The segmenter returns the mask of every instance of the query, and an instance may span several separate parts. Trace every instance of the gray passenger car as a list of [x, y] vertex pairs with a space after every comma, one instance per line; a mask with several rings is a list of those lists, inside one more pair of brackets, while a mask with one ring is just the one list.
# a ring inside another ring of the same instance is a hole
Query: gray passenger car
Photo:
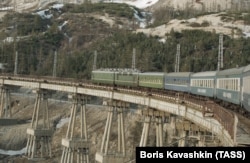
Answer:
[[235, 68], [219, 71], [216, 76], [216, 94], [217, 98], [228, 102], [240, 105], [241, 104], [242, 96], [242, 85], [243, 73], [244, 67], [239, 67], [241, 68]]
[[191, 72], [176, 72], [172, 73], [167, 73], [165, 76], [165, 89], [170, 90], [186, 92], [190, 92], [190, 75], [193, 73]]
[[250, 65], [249, 65], [247, 66], [246, 66], [243, 72], [243, 99], [242, 103], [244, 108], [248, 111], [250, 112]]
[[205, 96], [210, 97], [215, 97], [216, 92], [215, 88], [216, 82], [216, 75], [217, 71], [207, 71], [205, 72], [200, 72], [192, 74], [190, 78], [190, 83], [191, 93], [193, 94]]

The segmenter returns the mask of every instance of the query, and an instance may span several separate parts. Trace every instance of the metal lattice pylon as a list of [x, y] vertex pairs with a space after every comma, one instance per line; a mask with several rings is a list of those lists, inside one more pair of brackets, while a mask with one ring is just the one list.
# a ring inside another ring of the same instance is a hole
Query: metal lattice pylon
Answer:
[[180, 60], [180, 44], [177, 44], [177, 50], [176, 57], [175, 68], [175, 72], [179, 72]]
[[49, 115], [48, 106], [48, 96], [50, 95], [48, 91], [39, 89], [40, 90], [36, 90], [37, 95], [36, 99], [30, 128], [27, 129], [28, 139], [26, 149], [27, 147], [26, 153], [27, 157], [32, 160], [41, 159], [43, 159], [47, 157], [52, 157], [51, 143], [52, 139], [53, 131], [50, 125]]

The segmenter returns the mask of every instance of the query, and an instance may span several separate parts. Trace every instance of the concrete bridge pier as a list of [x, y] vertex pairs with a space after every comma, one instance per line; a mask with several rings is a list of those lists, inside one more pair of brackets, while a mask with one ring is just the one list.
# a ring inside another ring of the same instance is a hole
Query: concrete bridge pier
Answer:
[[197, 146], [199, 147], [206, 146], [206, 135], [204, 135], [208, 132], [206, 130], [198, 126], [198, 125], [186, 120], [181, 121], [176, 123], [176, 128], [178, 132], [177, 140], [178, 138], [179, 142], [178, 140], [178, 146], [182, 147], [185, 146]]
[[0, 125], [12, 125], [17, 123], [17, 119], [15, 119], [12, 117], [12, 113], [11, 100], [11, 91], [16, 89], [20, 87], [14, 86], [0, 85]]
[[198, 139], [199, 137], [197, 145], [199, 147], [204, 147], [205, 145], [205, 138], [199, 130], [198, 135]]
[[175, 138], [177, 133], [176, 132], [176, 122], [177, 116], [172, 114], [170, 114], [169, 121], [170, 122], [166, 123], [164, 127], [168, 135], [167, 138], [167, 144], [172, 144]]
[[180, 133], [180, 138], [178, 142], [178, 147], [185, 147], [186, 145], [186, 137], [187, 135], [185, 130], [181, 130]]
[[[63, 150], [61, 158], [61, 163], [74, 163], [72, 162], [79, 163], [89, 163], [89, 146], [87, 130], [86, 113], [86, 105], [89, 99], [89, 96], [79, 94], [75, 94], [71, 96], [68, 97], [73, 99], [73, 105], [71, 111], [70, 119], [66, 135], [66, 138], [63, 138], [62, 141]], [[77, 133], [75, 130], [77, 126], [76, 125], [76, 120], [79, 104], [80, 106], [80, 133]]]
[[162, 147], [163, 145], [163, 121], [162, 117], [156, 117], [155, 119], [156, 133], [156, 146], [158, 147]]
[[[111, 100], [109, 101], [104, 101], [104, 103], [103, 104], [108, 106], [108, 112], [106, 124], [104, 133], [101, 145], [101, 149], [100, 152], [97, 152], [95, 158], [96, 162], [103, 163], [112, 163], [125, 162], [128, 157], [126, 153], [125, 142], [124, 122], [123, 114], [125, 110], [125, 109], [129, 107], [129, 103], [115, 100]], [[118, 139], [117, 150], [113, 154], [110, 150], [109, 145], [109, 138], [110, 140], [112, 122], [114, 117], [114, 113], [118, 114], [117, 115], [118, 127]]]
[[51, 143], [53, 131], [50, 125], [49, 115], [48, 106], [48, 98], [51, 94], [48, 90], [39, 89], [34, 91], [37, 93], [31, 124], [30, 128], [27, 129], [27, 133], [28, 137], [27, 144], [26, 149], [27, 147], [26, 156], [27, 156], [29, 160], [41, 160], [47, 157], [51, 157], [52, 155], [51, 147]]
[[140, 113], [143, 116], [144, 120], [143, 128], [140, 142], [139, 146], [142, 147], [146, 146], [147, 144], [149, 133], [149, 131], [151, 123], [154, 123], [155, 125], [156, 144], [157, 147], [159, 147], [163, 146], [164, 141], [163, 140], [163, 126], [164, 122], [171, 116], [169, 114], [161, 111], [159, 111], [152, 109], [147, 109], [145, 110], [141, 110]]
[[141, 138], [139, 146], [142, 147], [146, 146], [148, 138], [149, 130], [151, 122], [151, 118], [150, 116], [146, 116], [144, 117], [144, 121], [143, 128]]
[[12, 113], [10, 103], [10, 89], [8, 87], [4, 86], [3, 85], [0, 89], [2, 90], [0, 90], [1, 92], [0, 91], [1, 97], [1, 105], [0, 109], [1, 109], [0, 113], [0, 117], [3, 118], [10, 118], [12, 117]]

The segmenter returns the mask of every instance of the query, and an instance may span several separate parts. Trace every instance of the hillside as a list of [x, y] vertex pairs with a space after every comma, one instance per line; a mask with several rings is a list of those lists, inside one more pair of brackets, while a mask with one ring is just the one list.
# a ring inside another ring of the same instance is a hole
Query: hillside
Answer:
[[178, 32], [182, 32], [184, 30], [201, 30], [210, 32], [214, 32], [219, 34], [223, 34], [233, 38], [238, 38], [243, 37], [245, 38], [250, 37], [250, 26], [245, 24], [246, 23], [242, 20], [235, 20], [235, 16], [223, 12], [221, 13], [220, 13], [204, 15], [188, 19], [174, 19], [162, 25], [153, 28], [139, 29], [135, 32], [142, 32], [149, 35], [152, 35], [161, 37], [166, 38], [166, 35], [170, 33], [172, 29], [173, 30]]
[[[28, 75], [37, 78], [41, 76], [51, 77], [53, 72], [54, 60], [57, 53], [57, 76], [62, 80], [77, 80], [86, 82], [90, 78], [94, 60], [94, 53], [97, 52], [97, 68], [126, 68], [131, 67], [132, 55], [134, 48], [136, 52], [136, 67], [143, 71], [173, 72], [176, 52], [176, 45], [181, 43], [181, 58], [180, 71], [203, 71], [216, 70], [218, 50], [219, 34], [224, 33], [224, 54], [225, 68], [240, 66], [250, 64], [249, 17], [249, 12], [238, 12], [239, 8], [229, 8], [229, 0], [139, 0], [147, 3], [140, 3], [134, 0], [122, 1], [132, 5], [111, 3], [77, 4], [72, 3], [68, 4], [56, 3], [52, 0], [48, 1], [24, 0], [16, 1], [9, 0], [5, 2], [5, 6], [11, 5], [17, 1], [17, 12], [1, 11], [0, 32], [0, 62], [6, 64], [6, 68], [1, 72], [13, 74], [16, 54], [18, 57], [18, 75]], [[22, 120], [20, 124], [12, 126], [0, 126], [0, 151], [18, 150], [22, 155], [27, 142], [26, 128], [30, 126], [30, 122], [34, 105], [34, 98], [23, 94], [21, 95], [13, 96], [13, 117]], [[55, 101], [51, 100], [49, 104], [51, 123], [55, 130], [53, 138], [53, 158], [46, 160], [46, 163], [59, 162], [62, 151], [61, 140], [66, 134], [71, 104], [63, 101], [61, 96]], [[94, 162], [94, 155], [100, 146], [101, 141], [107, 116], [106, 108], [95, 105], [88, 105], [87, 110], [89, 137], [91, 144], [91, 162]], [[134, 113], [128, 111], [125, 115], [126, 144], [131, 153], [138, 144], [140, 139], [142, 126]], [[0, 159], [23, 163], [29, 162], [26, 157], [0, 155]], [[111, 146], [115, 149], [117, 133], [112, 132], [111, 137], [112, 141]], [[151, 136], [149, 146], [155, 143], [154, 132], [150, 132]], [[90, 104], [99, 104], [97, 100]], [[225, 8], [231, 11], [221, 11]], [[170, 126], [164, 126], [165, 130]]]
[[[250, 1], [246, 0], [247, 1], [239, 0], [241, 1], [231, 0], [139, 0], [113, 0], [111, 2], [116, 3], [126, 3], [128, 4], [150, 12], [154, 12], [163, 8], [169, 7], [175, 10], [193, 10], [198, 12], [209, 13], [214, 12], [211, 14], [204, 14], [201, 16], [195, 16], [191, 18], [187, 19], [173, 19], [161, 25], [156, 28], [151, 28], [144, 30], [138, 30], [138, 32], [143, 32], [147, 34], [157, 35], [162, 37], [172, 29], [176, 31], [181, 31], [185, 29], [190, 30], [195, 29], [208, 31], [212, 32], [221, 33], [228, 35], [232, 37], [248, 37], [250, 32], [250, 28], [242, 19], [238, 20], [235, 15], [228, 15], [224, 11], [245, 11], [249, 9]], [[24, 1], [22, 0], [17, 2], [12, 0], [4, 1], [2, 3], [3, 6], [13, 6], [20, 12], [22, 11], [27, 12], [28, 9], [40, 8], [44, 8], [45, 6], [54, 1], [47, 1], [45, 0], [37, 2], [35, 1]], [[110, 24], [114, 24], [112, 18], [111, 18], [106, 15], [98, 17]], [[92, 3], [96, 3], [100, 1], [92, 0]], [[68, 3], [76, 3], [73, 0]], [[206, 26], [201, 25], [202, 23], [206, 23]], [[104, 0], [103, 2], [109, 2], [109, 1]], [[241, 17], [245, 17], [242, 14]], [[213, 14], [216, 12], [218, 14]], [[231, 34], [234, 33], [234, 36]]]
[[[225, 68], [234, 67], [238, 65], [243, 66], [250, 63], [249, 50], [248, 45], [249, 29], [249, 13], [230, 11], [211, 13], [207, 11], [185, 8], [182, 10], [172, 8], [177, 1], [171, 1], [155, 0], [154, 1], [146, 0], [141, 1], [113, 1], [116, 3], [70, 4], [47, 3], [50, 1], [42, 1], [24, 12], [6, 12], [0, 24], [0, 39], [4, 41], [0, 55], [0, 61], [7, 65], [4, 73], [13, 73], [15, 56], [17, 50], [19, 55], [18, 73], [25, 75], [43, 75], [50, 76], [52, 72], [53, 61], [55, 52], [58, 56], [57, 76], [62, 77], [83, 79], [89, 79], [91, 70], [93, 66], [93, 55], [96, 50], [98, 52], [97, 67], [118, 67], [122, 68], [127, 67], [131, 67], [132, 53], [134, 48], [136, 49], [137, 57], [142, 59], [137, 60], [137, 68], [146, 71], [161, 71], [172, 72], [175, 62], [176, 46], [179, 42], [185, 50], [182, 51], [181, 71], [202, 71], [215, 70], [217, 65], [217, 57], [218, 39], [220, 34], [224, 34], [224, 47], [225, 61], [230, 61], [225, 63]], [[22, 3], [25, 1], [20, 1], [17, 6], [21, 8], [22, 4], [34, 4], [34, 2], [30, 3]], [[208, 55], [209, 63], [202, 58]], [[132, 5], [123, 4], [115, 2], [125, 2]], [[178, 1], [179, 4], [181, 2], [186, 3], [186, 1]], [[242, 57], [238, 57], [240, 52]], [[40, 9], [31, 9], [36, 7]]]
[[150, 7], [151, 10], [156, 10], [162, 7], [164, 7], [168, 6], [178, 10], [184, 10], [188, 9], [195, 10], [203, 10], [209, 12], [219, 12], [227, 10], [236, 10], [240, 11], [241, 10], [245, 10], [249, 9], [250, 5], [250, 1], [248, 0], [159, 0], [156, 4]]
[[[119, 3], [123, 2], [128, 4], [150, 12], [154, 12], [163, 8], [170, 7], [174, 8], [176, 10], [197, 10], [198, 13], [202, 10], [207, 13], [200, 16], [195, 16], [191, 18], [187, 19], [173, 19], [158, 26], [154, 28], [138, 29], [137, 32], [141, 32], [152, 35], [156, 35], [162, 37], [164, 37], [166, 33], [169, 33], [172, 29], [179, 32], [183, 30], [202, 30], [211, 32], [222, 33], [231, 37], [250, 37], [250, 26], [243, 21], [240, 17], [244, 17], [243, 12], [242, 15], [229, 14], [221, 11], [232, 11], [237, 9], [240, 10], [248, 9], [248, 1], [238, 1], [230, 0], [232, 1], [224, 0], [211, 0], [213, 1], [205, 0], [167, 0], [146, 0], [140, 1], [122, 0], [114, 0], [113, 3]], [[36, 7], [40, 8], [45, 7], [48, 1], [42, 1], [39, 3], [32, 2], [18, 1], [17, 7], [19, 11], [23, 10], [26, 12], [28, 11], [24, 9], [33, 9]], [[113, 19], [107, 15], [94, 15], [94, 17], [102, 20], [112, 26], [115, 23]], [[10, 1], [5, 2], [3, 6], [11, 5], [15, 3]], [[1, 13], [2, 16], [7, 13]], [[119, 20], [124, 22], [126, 20]], [[144, 28], [146, 26], [140, 26]], [[49, 1], [50, 3], [54, 1]], [[212, 14], [208, 14], [212, 12]], [[92, 2], [95, 3], [95, 1]]]

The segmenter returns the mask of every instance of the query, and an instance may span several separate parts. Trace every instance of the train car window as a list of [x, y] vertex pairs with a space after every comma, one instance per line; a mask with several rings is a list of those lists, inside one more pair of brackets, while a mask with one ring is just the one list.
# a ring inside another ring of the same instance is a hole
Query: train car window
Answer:
[[235, 79], [234, 84], [235, 91], [238, 91], [239, 90], [238, 87], [237, 83], [237, 79]]
[[244, 85], [248, 86], [247, 87], [247, 92], [250, 92], [250, 83], [249, 85], [250, 81], [250, 78], [247, 78], [245, 83], [248, 83]]
[[243, 81], [244, 88], [243, 86], [244, 92], [248, 92], [249, 88], [248, 87], [249, 84], [246, 83], [248, 82], [246, 78], [244, 78]]
[[233, 79], [233, 90], [237, 90], [236, 87], [236, 79]]
[[233, 83], [234, 80], [232, 78], [231, 83], [231, 89], [234, 90], [234, 81]]
[[236, 88], [236, 90], [240, 90], [238, 84], [238, 80], [236, 80], [235, 82]]
[[249, 93], [250, 91], [250, 83], [249, 85], [250, 81], [250, 78], [248, 78], [246, 83], [249, 83], [247, 84], [248, 90]]
[[229, 85], [228, 83], [229, 86], [229, 89], [232, 90], [232, 80], [230, 78], [228, 81]]
[[233, 79], [232, 82], [232, 90], [235, 90], [235, 81], [234, 83], [235, 79]]
[[237, 90], [240, 90], [239, 85], [239, 83], [237, 79], [236, 82]]
[[236, 79], [232, 79], [231, 82], [231, 89], [234, 90], [235, 90], [235, 86], [234, 83], [235, 83], [234, 80]]
[[233, 79], [229, 79], [229, 89], [232, 90], [233, 90]]

